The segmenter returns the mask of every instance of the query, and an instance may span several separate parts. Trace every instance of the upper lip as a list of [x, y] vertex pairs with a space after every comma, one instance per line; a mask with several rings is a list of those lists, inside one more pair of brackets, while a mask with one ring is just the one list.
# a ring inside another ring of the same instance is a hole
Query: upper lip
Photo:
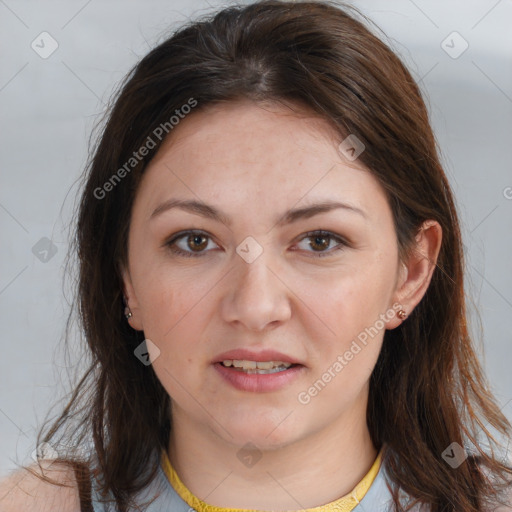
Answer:
[[302, 364], [301, 362], [296, 360], [296, 358], [287, 355], [274, 350], [251, 351], [246, 349], [234, 349], [236, 350], [231, 350], [218, 355], [213, 361], [215, 363], [221, 362], [225, 360], [242, 360], [262, 362], [275, 361], [280, 361], [295, 364]]

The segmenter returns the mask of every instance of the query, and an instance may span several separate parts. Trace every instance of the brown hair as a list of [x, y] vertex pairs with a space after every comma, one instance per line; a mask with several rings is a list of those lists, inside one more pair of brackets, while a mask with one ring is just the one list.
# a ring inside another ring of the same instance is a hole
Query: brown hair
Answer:
[[[194, 99], [197, 111], [210, 105], [242, 99], [300, 104], [333, 124], [341, 136], [355, 134], [367, 147], [358, 159], [374, 174], [386, 192], [393, 214], [401, 257], [414, 248], [414, 237], [424, 220], [435, 219], [442, 227], [443, 239], [438, 261], [428, 292], [407, 320], [394, 330], [386, 331], [380, 356], [371, 376], [367, 420], [374, 447], [383, 447], [383, 462], [392, 484], [395, 511], [407, 510], [399, 495], [404, 491], [414, 502], [429, 504], [431, 512], [455, 511], [480, 512], [512, 471], [495, 453], [482, 450], [477, 434], [479, 430], [496, 442], [484, 425], [488, 424], [509, 438], [512, 427], [500, 411], [483, 374], [467, 329], [463, 276], [464, 266], [460, 231], [452, 194], [438, 157], [436, 144], [419, 88], [396, 54], [357, 19], [362, 16], [352, 8], [327, 2], [293, 2], [269, 0], [245, 6], [234, 6], [182, 28], [144, 57], [126, 78], [110, 110], [98, 144], [86, 171], [86, 182], [79, 209], [76, 239], [79, 268], [78, 299], [80, 317], [92, 360], [63, 413], [38, 440], [52, 443], [74, 417], [79, 425], [62, 437], [70, 453], [65, 459], [88, 462], [70, 449], [90, 438], [103, 481], [103, 490], [112, 492], [119, 510], [125, 511], [135, 493], [151, 481], [157, 468], [150, 454], [168, 446], [170, 427], [170, 399], [150, 366], [142, 365], [133, 352], [145, 336], [129, 327], [123, 315], [121, 265], [126, 263], [130, 212], [141, 176], [161, 144], [154, 130], [168, 123], [177, 110]], [[472, 450], [467, 459], [455, 470], [441, 456], [453, 442]], [[125, 166], [151, 135], [156, 145], [146, 156]], [[122, 180], [112, 182], [114, 173], [125, 165]], [[153, 471], [142, 473], [149, 464]]]

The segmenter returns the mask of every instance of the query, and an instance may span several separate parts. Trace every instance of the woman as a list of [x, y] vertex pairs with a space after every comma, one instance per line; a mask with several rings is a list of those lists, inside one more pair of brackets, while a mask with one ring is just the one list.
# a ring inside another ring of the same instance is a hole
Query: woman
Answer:
[[490, 447], [497, 444], [485, 424], [510, 439], [512, 429], [489, 390], [466, 328], [461, 237], [452, 195], [439, 160], [427, 112], [416, 84], [397, 56], [346, 9], [324, 2], [293, 3], [272, 0], [223, 10], [214, 17], [189, 24], [149, 53], [131, 72], [115, 102], [87, 173], [77, 224], [80, 314], [93, 361], [63, 414], [39, 439], [58, 451], [58, 458], [19, 476], [4, 502], [9, 510], [161, 510], [344, 510], [348, 511], [411, 510], [476, 512], [510, 506], [510, 461]]

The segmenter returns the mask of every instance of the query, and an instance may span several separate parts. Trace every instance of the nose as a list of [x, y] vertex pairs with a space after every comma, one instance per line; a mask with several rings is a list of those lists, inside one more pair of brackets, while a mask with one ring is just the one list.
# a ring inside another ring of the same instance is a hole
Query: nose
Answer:
[[236, 266], [228, 277], [227, 291], [222, 302], [222, 314], [224, 321], [242, 325], [247, 329], [253, 331], [263, 331], [271, 325], [276, 326], [287, 320], [291, 317], [290, 292], [278, 268], [263, 252], [255, 261], [248, 263], [240, 258], [235, 262]]

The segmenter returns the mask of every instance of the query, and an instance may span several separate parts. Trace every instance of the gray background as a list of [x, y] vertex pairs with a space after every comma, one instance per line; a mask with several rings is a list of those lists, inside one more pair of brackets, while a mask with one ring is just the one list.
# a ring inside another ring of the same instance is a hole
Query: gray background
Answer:
[[[116, 84], [139, 58], [159, 42], [168, 30], [191, 18], [228, 4], [202, 1], [31, 1], [0, 0], [0, 39], [2, 62], [0, 70], [1, 156], [0, 222], [1, 226], [0, 307], [2, 326], [0, 369], [0, 475], [28, 460], [35, 447], [35, 431], [56, 399], [63, 396], [69, 373], [79, 368], [79, 351], [73, 351], [71, 361], [64, 361], [62, 338], [68, 307], [62, 281], [71, 213], [78, 189], [75, 183], [86, 163], [88, 137]], [[355, 4], [383, 29], [395, 50], [405, 59], [426, 95], [445, 168], [454, 189], [460, 211], [467, 254], [468, 301], [478, 345], [485, 354], [484, 365], [493, 388], [507, 416], [512, 419], [511, 333], [512, 329], [512, 274], [510, 265], [512, 222], [512, 2], [508, 0], [397, 0], [387, 1], [355, 0]], [[38, 43], [40, 52], [51, 48], [49, 39], [39, 35], [46, 30], [58, 44], [57, 50], [45, 60], [30, 47]], [[481, 315], [483, 334], [479, 332], [476, 311]], [[454, 58], [466, 44], [470, 45], [459, 57]], [[43, 252], [49, 247], [58, 252]]]

